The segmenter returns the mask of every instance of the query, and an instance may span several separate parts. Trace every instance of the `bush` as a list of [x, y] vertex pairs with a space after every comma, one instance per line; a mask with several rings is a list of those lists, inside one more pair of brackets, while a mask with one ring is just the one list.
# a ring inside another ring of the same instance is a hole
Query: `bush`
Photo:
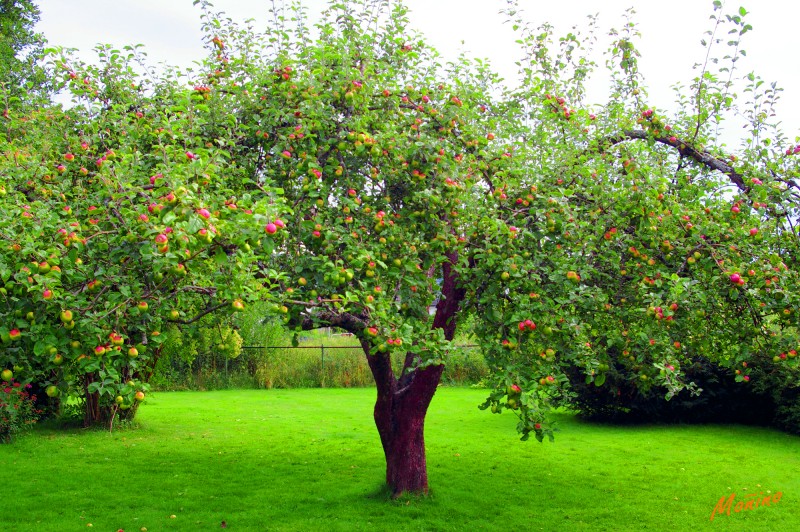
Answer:
[[796, 383], [779, 380], [781, 374], [768, 364], [752, 373], [750, 382], [736, 382], [733, 370], [715, 364], [698, 355], [683, 367], [686, 381], [694, 382], [703, 391], [698, 395], [692, 395], [685, 389], [667, 402], [664, 398], [664, 389], [655, 386], [645, 390], [636, 386], [637, 374], [615, 364], [608, 371], [605, 383], [600, 387], [586, 383], [584, 375], [575, 369], [568, 373], [572, 403], [583, 417], [594, 421], [624, 423], [674, 422], [695, 423], [737, 423], [769, 426], [794, 434], [800, 434], [800, 388]]
[[772, 399], [748, 383], [736, 382], [732, 371], [717, 365], [702, 357], [696, 356], [683, 366], [686, 381], [694, 382], [702, 391], [699, 395], [692, 395], [685, 389], [669, 400], [665, 400], [665, 389], [658, 387], [642, 388], [637, 381], [640, 375], [618, 364], [612, 364], [606, 375], [605, 383], [599, 387], [585, 381], [585, 375], [575, 368], [568, 373], [574, 405], [583, 417], [597, 421], [641, 423], [646, 422], [728, 423], [769, 424], [773, 421], [775, 406]]
[[30, 394], [31, 384], [23, 386], [20, 382], [12, 381], [3, 381], [0, 390], [0, 443], [10, 443], [17, 433], [28, 428], [37, 421], [40, 411], [35, 407], [36, 396]]

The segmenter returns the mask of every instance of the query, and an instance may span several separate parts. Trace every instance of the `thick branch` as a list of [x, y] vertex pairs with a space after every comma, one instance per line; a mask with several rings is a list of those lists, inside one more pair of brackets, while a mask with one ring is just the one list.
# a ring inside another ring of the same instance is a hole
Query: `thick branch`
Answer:
[[442, 284], [441, 298], [436, 307], [436, 312], [432, 325], [434, 329], [439, 328], [443, 329], [445, 338], [449, 341], [454, 338], [456, 326], [456, 315], [459, 309], [460, 304], [466, 295], [466, 291], [463, 287], [459, 286], [459, 280], [457, 272], [453, 268], [459, 258], [457, 252], [451, 252], [447, 254], [447, 260], [442, 263], [442, 273], [443, 277]]
[[712, 170], [718, 171], [728, 176], [731, 182], [735, 184], [742, 192], [747, 193], [751, 190], [745, 183], [742, 174], [738, 173], [735, 169], [724, 161], [713, 156], [705, 150], [701, 151], [695, 148], [688, 143], [683, 141], [679, 138], [673, 141], [669, 140], [673, 137], [659, 136], [653, 137], [643, 130], [630, 130], [609, 138], [602, 144], [605, 146], [610, 146], [631, 140], [645, 140], [652, 139], [658, 142], [675, 148], [682, 157], [689, 158], [706, 167]]
[[341, 313], [326, 309], [319, 309], [310, 315], [304, 316], [300, 325], [303, 330], [310, 330], [328, 326], [337, 327], [358, 336], [367, 327], [367, 322], [366, 317], [345, 312]]

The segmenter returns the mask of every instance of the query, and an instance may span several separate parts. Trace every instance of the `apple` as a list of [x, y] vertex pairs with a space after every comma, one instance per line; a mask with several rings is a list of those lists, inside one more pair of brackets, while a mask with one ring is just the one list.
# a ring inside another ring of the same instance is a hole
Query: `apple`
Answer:
[[238, 311], [240, 312], [244, 310], [245, 306], [241, 299], [236, 299], [231, 303], [233, 310]]
[[134, 397], [136, 401], [140, 402], [144, 401], [145, 397], [145, 394], [141, 391], [137, 391]]
[[16, 340], [20, 338], [21, 334], [19, 330], [17, 329], [13, 329], [9, 331], [9, 338], [12, 340]]
[[55, 354], [52, 361], [54, 365], [61, 365], [63, 362], [63, 356], [60, 354]]
[[750, 236], [756, 236], [758, 233], [759, 232], [757, 228], [751, 228], [749, 231]]
[[45, 392], [47, 396], [53, 398], [58, 396], [59, 392], [58, 388], [54, 385], [50, 385], [46, 387]]
[[508, 281], [510, 277], [510, 275], [509, 273], [504, 271], [500, 275], [501, 280], [504, 281]]
[[94, 352], [97, 356], [101, 356], [106, 353], [106, 347], [102, 345], [99, 345], [94, 348]]
[[740, 274], [736, 273], [735, 273], [731, 275], [730, 276], [729, 278], [732, 283], [736, 284], [740, 283], [742, 279], [741, 278]]
[[118, 395], [115, 398], [115, 403], [119, 405], [120, 405], [124, 402], [124, 398], [122, 396]]
[[134, 358], [138, 357], [139, 353], [138, 349], [135, 347], [130, 347], [128, 350], [128, 355], [130, 358]]
[[73, 312], [70, 310], [65, 310], [60, 313], [60, 318], [63, 323], [67, 323], [73, 320]]
[[139, 311], [144, 312], [148, 310], [149, 306], [147, 302], [145, 301], [140, 301], [137, 305], [137, 307]]
[[271, 222], [265, 225], [265, 232], [268, 234], [275, 234], [277, 231], [277, 226], [273, 223]]
[[0, 373], [0, 377], [3, 381], [10, 382], [11, 382], [13, 378], [13, 372], [9, 369], [5, 369]]

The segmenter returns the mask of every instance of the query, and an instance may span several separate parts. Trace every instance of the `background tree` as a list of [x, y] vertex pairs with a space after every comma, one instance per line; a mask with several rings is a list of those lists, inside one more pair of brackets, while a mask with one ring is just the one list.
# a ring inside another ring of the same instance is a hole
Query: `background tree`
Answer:
[[[43, 69], [37, 62], [42, 59], [45, 41], [42, 35], [34, 32], [33, 28], [39, 20], [40, 12], [36, 4], [29, 0], [1, 0], [0, 5], [0, 81], [4, 86], [7, 98], [26, 99], [33, 93], [46, 93], [47, 78]], [[12, 102], [8, 99], [4, 102], [6, 107]]]
[[74, 100], [68, 111], [54, 105], [13, 114], [6, 120], [0, 161], [4, 181], [0, 233], [4, 243], [0, 252], [2, 311], [0, 365], [13, 370], [20, 379], [38, 384], [52, 398], [78, 397], [85, 403], [85, 424], [111, 423], [119, 412], [129, 417], [143, 398], [163, 343], [162, 329], [169, 323], [191, 327], [204, 326], [203, 318], [216, 311], [239, 311], [264, 285], [254, 280], [255, 250], [271, 244], [272, 236], [263, 232], [264, 224], [278, 220], [280, 205], [265, 186], [258, 197], [233, 197], [228, 184], [243, 175], [224, 145], [203, 137], [202, 128], [208, 119], [207, 90], [180, 88], [171, 77], [154, 83], [135, 70], [136, 50], [99, 47], [100, 64], [85, 65], [56, 50], [49, 66]]

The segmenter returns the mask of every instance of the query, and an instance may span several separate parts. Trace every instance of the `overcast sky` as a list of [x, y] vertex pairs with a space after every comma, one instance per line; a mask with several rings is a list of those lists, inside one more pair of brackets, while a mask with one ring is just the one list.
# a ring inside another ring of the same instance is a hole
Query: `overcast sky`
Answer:
[[[599, 13], [600, 34], [604, 37], [609, 28], [620, 26], [625, 8], [634, 7], [642, 38], [638, 46], [643, 55], [640, 66], [649, 88], [651, 103], [660, 108], [669, 108], [674, 100], [670, 87], [676, 83], [688, 84], [693, 76], [692, 65], [704, 60], [704, 52], [700, 44], [704, 31], [711, 29], [712, 0], [644, 0], [519, 0], [528, 20], [536, 25], [551, 22], [560, 34], [570, 30], [575, 25], [584, 25], [587, 15]], [[151, 61], [187, 66], [204, 55], [198, 8], [188, 0], [40, 0], [41, 21], [37, 28], [52, 44], [77, 48], [88, 53], [97, 42], [118, 45], [143, 43]], [[503, 0], [405, 0], [411, 11], [411, 22], [445, 58], [452, 58], [462, 51], [489, 59], [506, 78], [514, 78], [519, 50], [514, 43], [515, 35], [499, 12], [507, 3]], [[800, 19], [800, 3], [786, 0], [749, 1], [747, 19], [755, 31], [745, 35], [746, 58], [739, 63], [739, 76], [753, 70], [768, 82], [777, 81], [784, 91], [778, 108], [784, 131], [792, 140], [800, 131], [800, 72], [798, 59], [800, 35], [796, 25]], [[265, 22], [269, 0], [215, 0], [214, 6], [239, 21], [251, 18]], [[306, 0], [312, 18], [328, 0]], [[589, 97], [594, 101], [603, 102], [602, 84]], [[727, 0], [724, 13], [736, 12], [740, 4]], [[726, 53], [721, 45], [717, 53]]]

